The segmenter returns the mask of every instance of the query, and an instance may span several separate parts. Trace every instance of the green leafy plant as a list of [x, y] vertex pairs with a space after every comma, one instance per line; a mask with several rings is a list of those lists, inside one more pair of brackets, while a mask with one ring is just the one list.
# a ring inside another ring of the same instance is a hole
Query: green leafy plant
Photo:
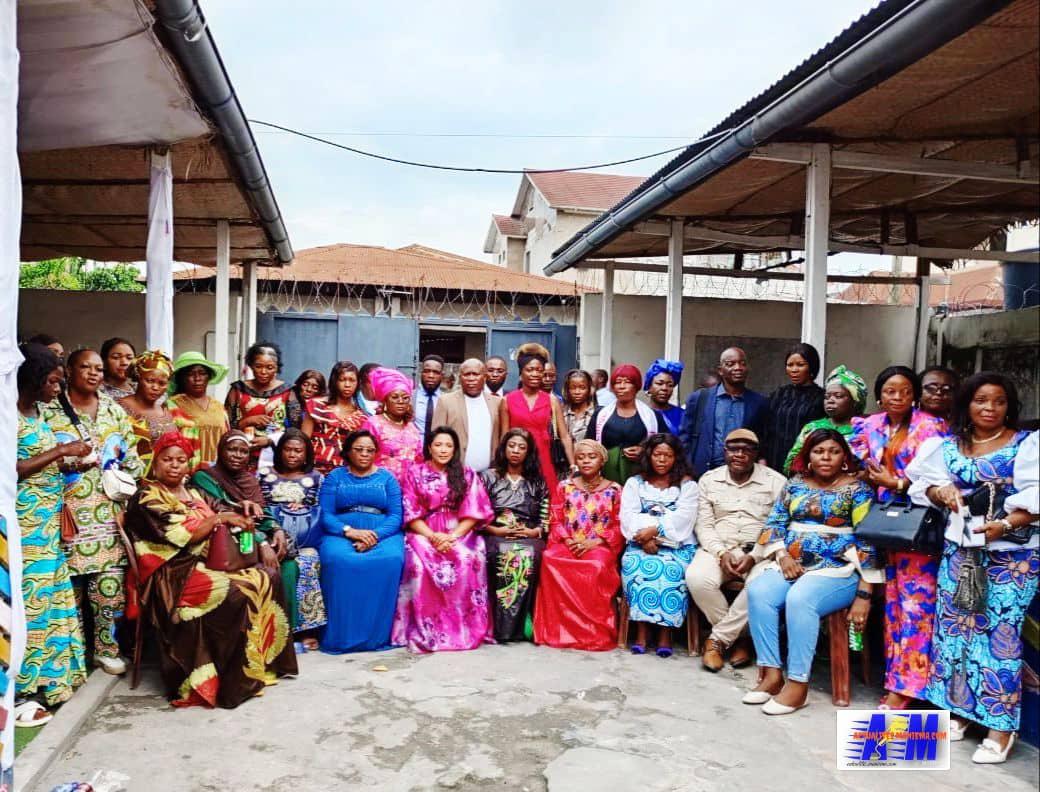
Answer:
[[85, 291], [109, 291], [140, 292], [144, 290], [143, 284], [139, 282], [140, 273], [137, 268], [130, 264], [121, 263], [111, 264], [94, 264], [88, 268], [86, 260], [80, 257], [63, 257], [44, 261], [21, 264], [19, 286], [26, 289], [47, 289]]

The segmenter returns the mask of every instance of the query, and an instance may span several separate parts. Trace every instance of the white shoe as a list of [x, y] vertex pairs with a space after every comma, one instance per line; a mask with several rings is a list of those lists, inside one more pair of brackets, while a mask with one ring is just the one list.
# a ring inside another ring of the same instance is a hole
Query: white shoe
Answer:
[[124, 660], [118, 657], [114, 658], [100, 657], [95, 660], [96, 665], [104, 672], [113, 675], [123, 675], [126, 671], [126, 664]]
[[995, 764], [1004, 763], [1016, 739], [1014, 732], [1009, 737], [1006, 745], [1001, 749], [998, 742], [989, 738], [984, 739], [979, 747], [972, 756], [972, 762], [979, 764]]
[[762, 712], [767, 715], [785, 715], [793, 713], [807, 706], [808, 702], [804, 703], [800, 706], [794, 707], [777, 702], [774, 698], [770, 697], [762, 706]]
[[766, 703], [772, 698], [772, 694], [766, 691], [752, 690], [746, 693], [742, 699], [742, 704], [753, 705], [761, 705]]
[[963, 741], [967, 730], [969, 726], [967, 722], [951, 717], [949, 727], [949, 742], [956, 742]]

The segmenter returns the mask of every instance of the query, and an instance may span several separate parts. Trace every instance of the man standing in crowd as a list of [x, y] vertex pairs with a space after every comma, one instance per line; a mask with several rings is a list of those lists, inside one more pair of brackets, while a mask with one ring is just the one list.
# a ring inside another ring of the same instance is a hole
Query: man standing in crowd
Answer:
[[748, 599], [746, 588], [741, 589], [732, 603], [728, 604], [722, 589], [730, 581], [745, 581], [759, 562], [752, 554], [758, 537], [775, 501], [783, 489], [786, 479], [766, 465], [755, 464], [759, 454], [759, 438], [749, 429], [735, 429], [726, 436], [724, 446], [725, 465], [707, 472], [699, 480], [698, 514], [696, 528], [700, 546], [686, 572], [686, 584], [695, 603], [714, 627], [702, 654], [702, 664], [708, 671], [717, 672], [723, 667], [725, 651], [731, 647], [730, 662], [734, 668], [746, 667], [752, 660], [749, 637], [743, 633], [748, 619]]
[[486, 382], [486, 390], [493, 395], [505, 397], [505, 384], [508, 372], [505, 358], [498, 356], [492, 356], [487, 358], [485, 362]]
[[479, 359], [469, 359], [461, 364], [459, 371], [460, 390], [445, 394], [437, 401], [432, 426], [448, 426], [457, 433], [464, 465], [478, 472], [490, 468], [499, 437], [499, 408], [502, 398], [485, 391], [486, 374], [484, 365]]
[[604, 369], [595, 369], [593, 373], [593, 383], [595, 391], [596, 404], [600, 407], [604, 407], [614, 403], [616, 399], [609, 387], [609, 373]]
[[379, 367], [379, 363], [369, 362], [361, 366], [358, 373], [358, 383], [359, 399], [362, 408], [367, 415], [371, 416], [376, 414], [376, 408], [380, 405], [374, 395], [369, 377], [372, 371]]
[[748, 367], [745, 351], [732, 346], [721, 353], [718, 370], [720, 381], [716, 387], [695, 390], [688, 398], [679, 437], [689, 457], [695, 478], [724, 464], [724, 439], [733, 430], [739, 428], [751, 429], [759, 438], [764, 438], [768, 405], [768, 398], [746, 387]]
[[436, 404], [441, 395], [440, 386], [443, 378], [444, 360], [440, 355], [430, 354], [422, 358], [420, 374], [420, 388], [415, 391], [414, 402], [414, 422], [425, 442], [431, 430], [435, 426], [433, 420]]

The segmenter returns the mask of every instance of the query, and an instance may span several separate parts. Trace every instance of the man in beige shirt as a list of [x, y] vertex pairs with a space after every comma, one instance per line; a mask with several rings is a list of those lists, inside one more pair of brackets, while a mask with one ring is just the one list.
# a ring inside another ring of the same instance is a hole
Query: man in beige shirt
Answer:
[[752, 660], [749, 639], [743, 634], [748, 618], [747, 591], [742, 589], [730, 605], [721, 589], [725, 583], [734, 580], [746, 581], [754, 569], [762, 563], [752, 552], [765, 521], [787, 481], [782, 475], [755, 461], [759, 455], [759, 440], [753, 431], [741, 428], [728, 433], [724, 442], [725, 465], [706, 472], [698, 481], [700, 495], [696, 528], [699, 547], [686, 573], [686, 584], [695, 603], [714, 627], [704, 649], [702, 663], [707, 670], [716, 672], [723, 667], [725, 651], [731, 647], [730, 663], [735, 669], [748, 665]]

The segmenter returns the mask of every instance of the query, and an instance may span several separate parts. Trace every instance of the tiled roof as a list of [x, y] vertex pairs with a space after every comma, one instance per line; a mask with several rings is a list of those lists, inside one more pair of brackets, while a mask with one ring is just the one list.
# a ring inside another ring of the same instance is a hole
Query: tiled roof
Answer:
[[505, 215], [492, 214], [492, 219], [501, 235], [513, 237], [526, 237], [527, 231], [525, 224], [522, 218]]
[[[300, 283], [338, 283], [379, 287], [426, 288], [576, 297], [587, 290], [573, 283], [519, 272], [416, 244], [399, 249], [341, 243], [298, 251], [291, 265], [278, 269], [261, 268], [257, 275], [260, 280], [289, 281]], [[216, 272], [210, 267], [198, 267], [176, 273], [176, 280], [198, 280], [212, 278]], [[241, 268], [232, 266], [231, 278], [241, 278]]]
[[646, 177], [595, 173], [589, 172], [531, 172], [524, 174], [554, 208], [564, 207], [600, 211], [604, 211], [614, 206], [643, 183]]

